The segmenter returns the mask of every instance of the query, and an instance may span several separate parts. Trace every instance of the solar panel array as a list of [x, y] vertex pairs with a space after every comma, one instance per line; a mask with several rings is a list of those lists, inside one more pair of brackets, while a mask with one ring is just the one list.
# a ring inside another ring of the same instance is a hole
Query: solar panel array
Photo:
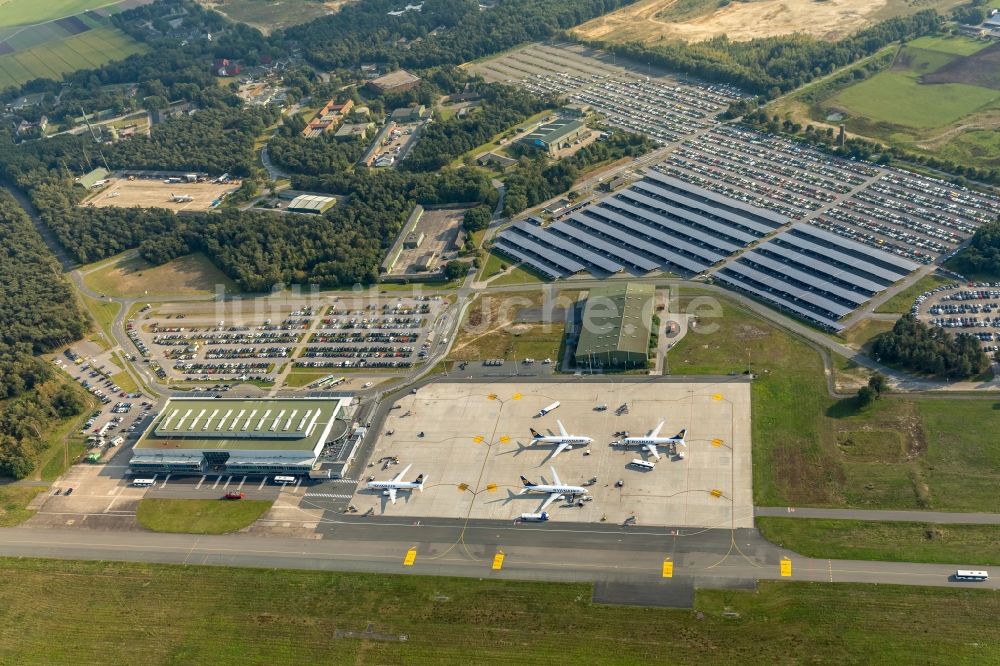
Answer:
[[638, 275], [661, 269], [682, 274], [702, 273], [737, 251], [773, 232], [789, 222], [784, 216], [740, 202], [657, 172], [650, 172], [643, 180], [586, 208], [577, 211], [545, 228], [526, 222], [517, 222], [498, 236], [493, 248], [553, 279], [587, 271], [599, 277], [627, 270]]
[[720, 281], [777, 304], [796, 314], [833, 330], [841, 330], [840, 319], [917, 268], [919, 264], [900, 257], [839, 236], [810, 225], [798, 225], [779, 234], [738, 258], [715, 274]]

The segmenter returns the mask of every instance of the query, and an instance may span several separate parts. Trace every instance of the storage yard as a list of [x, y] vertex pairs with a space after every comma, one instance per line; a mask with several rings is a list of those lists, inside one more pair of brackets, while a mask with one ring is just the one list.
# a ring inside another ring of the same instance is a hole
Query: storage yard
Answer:
[[[546, 498], [545, 492], [521, 493], [520, 475], [535, 483], [553, 483], [552, 467], [563, 484], [584, 485], [593, 501], [555, 501], [546, 510], [554, 521], [627, 523], [728, 528], [752, 526], [750, 423], [750, 385], [741, 379], [723, 382], [638, 381], [587, 383], [579, 382], [432, 383], [400, 399], [393, 407], [375, 445], [368, 474], [380, 481], [393, 477], [409, 465], [405, 482], [423, 474], [427, 482], [423, 491], [400, 491], [396, 503], [362, 483], [351, 502], [360, 510], [395, 516], [516, 520], [524, 513], [536, 513]], [[661, 460], [655, 461], [644, 448], [608, 445], [627, 431], [633, 436], [642, 436], [664, 419], [661, 436], [670, 436], [685, 428], [688, 451], [683, 459], [669, 456], [665, 447], [660, 447]], [[554, 444], [532, 444], [530, 430], [558, 432], [558, 419], [570, 433], [592, 437], [593, 443], [568, 449], [549, 461]], [[648, 470], [629, 463], [635, 459], [648, 460], [656, 465]], [[557, 400], [560, 406], [540, 418], [539, 410]], [[385, 463], [394, 456], [399, 464]]]
[[[868, 163], [836, 158], [785, 139], [716, 121], [714, 115], [735, 97], [723, 89], [686, 83], [670, 88], [664, 79], [646, 79], [613, 64], [608, 53], [543, 43], [475, 65], [478, 72], [522, 85], [532, 90], [562, 94], [605, 114], [613, 125], [647, 133], [667, 145], [667, 159], [641, 175], [644, 179], [591, 205], [555, 215], [554, 222], [545, 228], [521, 220], [500, 234], [494, 249], [554, 280], [585, 271], [600, 277], [624, 271], [638, 275], [663, 270], [686, 276], [705, 275], [777, 305], [824, 328], [839, 331], [846, 316], [920, 267], [952, 253], [1000, 208], [999, 198], [937, 179]], [[648, 110], [641, 101], [646, 93], [655, 96]], [[649, 111], [667, 108], [671, 112], [650, 118]]]
[[120, 207], [163, 208], [177, 212], [201, 212], [216, 207], [225, 196], [236, 190], [240, 185], [239, 180], [220, 183], [214, 181], [167, 183], [162, 178], [151, 178], [130, 179], [124, 178], [111, 178], [104, 187], [81, 203], [81, 205], [99, 208], [108, 207]]

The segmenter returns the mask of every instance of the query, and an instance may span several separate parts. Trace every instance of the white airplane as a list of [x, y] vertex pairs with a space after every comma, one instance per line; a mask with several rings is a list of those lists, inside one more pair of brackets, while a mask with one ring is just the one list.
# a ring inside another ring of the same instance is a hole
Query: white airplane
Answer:
[[408, 472], [412, 465], [409, 465], [390, 480], [386, 481], [372, 481], [367, 483], [367, 488], [373, 490], [382, 490], [384, 494], [388, 496], [393, 505], [396, 503], [397, 492], [400, 490], [410, 490], [417, 489], [422, 492], [427, 478], [422, 473], [412, 482], [401, 481], [402, 477]]
[[539, 513], [543, 512], [552, 503], [566, 496], [587, 495], [586, 488], [579, 486], [571, 486], [562, 484], [554, 467], [550, 467], [553, 477], [553, 484], [535, 484], [530, 482], [522, 475], [520, 478], [523, 484], [523, 488], [518, 494], [520, 495], [529, 492], [533, 492], [548, 493], [549, 495], [538, 510]]
[[645, 447], [655, 459], [659, 460], [661, 457], [658, 450], [658, 445], [667, 445], [676, 450], [676, 445], [679, 444], [687, 448], [685, 440], [686, 433], [686, 429], [682, 429], [677, 435], [670, 437], [660, 437], [659, 433], [666, 421], [660, 421], [659, 424], [644, 437], [626, 437], [623, 441], [623, 445], [635, 445]]
[[553, 451], [549, 458], [551, 460], [564, 450], [568, 449], [572, 450], [573, 445], [585, 444], [589, 444], [594, 440], [589, 437], [573, 435], [568, 434], [561, 421], [557, 421], [560, 433], [559, 435], [542, 435], [533, 428], [529, 428], [532, 435], [532, 444], [540, 444], [538, 443], [546, 444], [551, 443], [559, 445]]
[[191, 202], [194, 200], [193, 196], [187, 195], [179, 195], [171, 194], [171, 201], [177, 203]]

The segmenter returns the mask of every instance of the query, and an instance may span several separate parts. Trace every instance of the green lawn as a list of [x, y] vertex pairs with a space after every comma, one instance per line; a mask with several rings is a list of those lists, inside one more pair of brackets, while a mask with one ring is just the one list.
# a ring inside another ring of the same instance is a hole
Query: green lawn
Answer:
[[863, 319], [850, 328], [842, 331], [835, 336], [841, 338], [850, 345], [859, 349], [863, 348], [870, 343], [872, 339], [892, 329], [895, 322], [870, 319]]
[[111, 332], [113, 323], [121, 308], [121, 304], [116, 302], [94, 299], [81, 294], [82, 300], [86, 308], [90, 313], [100, 329], [106, 337], [106, 340], [109, 344], [114, 339]]
[[72, 15], [88, 10], [116, 3], [116, 0], [45, 0], [41, 2], [37, 0], [4, 0], [0, 5], [0, 27], [28, 25], [47, 21]]
[[[28, 486], [0, 485], [0, 527], [8, 527], [17, 525], [31, 517], [35, 513], [25, 508], [37, 494], [49, 490], [44, 486]], [[2, 655], [2, 648], [0, 648], [0, 655]]]
[[[336, 664], [492, 664], [559, 660], [590, 665], [651, 663], [692, 664], [837, 664], [988, 663], [1000, 638], [1000, 624], [987, 620], [1000, 614], [1000, 594], [982, 590], [841, 584], [761, 582], [756, 590], [697, 590], [694, 611], [593, 604], [591, 585], [434, 577], [120, 563], [0, 559], [0, 607], [10, 609], [0, 632], [0, 662], [27, 666], [72, 663], [134, 664], [139, 653], [143, 664], [297, 664], [313, 662]], [[363, 632], [370, 629], [376, 637], [338, 637], [338, 632]], [[70, 634], [73, 640], [52, 640]]]
[[[690, 333], [667, 354], [671, 374], [725, 374], [746, 369], [748, 348], [756, 379], [752, 386], [754, 502], [768, 506], [850, 506], [862, 508], [932, 509], [958, 511], [1000, 511], [1000, 496], [994, 491], [1000, 481], [1000, 443], [993, 434], [1000, 428], [1000, 412], [990, 400], [884, 398], [861, 411], [853, 398], [840, 400], [828, 397], [820, 357], [814, 349], [726, 299], [719, 299], [722, 317], [702, 317], [696, 333]], [[683, 290], [680, 307], [686, 308], [692, 292]]]
[[949, 54], [961, 55], [965, 56], [974, 54], [990, 45], [991, 41], [974, 39], [962, 36], [952, 36], [925, 36], [908, 42], [906, 46], [922, 49], [936, 51]]
[[237, 531], [251, 524], [263, 515], [272, 505], [273, 501], [253, 500], [235, 500], [229, 501], [222, 499], [199, 500], [173, 499], [142, 499], [136, 512], [138, 520], [144, 527], [154, 531], [205, 534], [219, 534]]
[[289, 372], [284, 381], [283, 386], [287, 387], [296, 388], [302, 387], [332, 374], [336, 374], [345, 369], [337, 368], [328, 368], [319, 370], [303, 369], [294, 369]]
[[908, 522], [880, 522], [845, 520], [761, 517], [756, 519], [757, 526], [769, 541], [809, 557], [860, 560], [908, 561], [960, 564], [1000, 565], [1000, 527], [987, 525], [943, 525]]
[[954, 280], [933, 273], [922, 278], [908, 288], [900, 292], [875, 309], [875, 313], [887, 313], [904, 314], [909, 312], [918, 296], [939, 286], [955, 283]]
[[508, 272], [507, 274], [497, 278], [490, 282], [490, 286], [499, 286], [517, 284], [545, 283], [546, 279], [534, 272], [522, 266], [517, 266]]
[[223, 286], [227, 294], [240, 293], [235, 283], [224, 274], [202, 253], [194, 253], [173, 260], [159, 266], [154, 266], [140, 257], [117, 257], [84, 268], [84, 281], [93, 291], [118, 297], [130, 297], [188, 295], [215, 295], [218, 284]]
[[843, 90], [830, 100], [831, 106], [846, 108], [849, 113], [876, 121], [920, 129], [942, 127], [1000, 99], [1000, 91], [957, 83], [924, 85], [907, 75], [894, 71], [886, 71]]

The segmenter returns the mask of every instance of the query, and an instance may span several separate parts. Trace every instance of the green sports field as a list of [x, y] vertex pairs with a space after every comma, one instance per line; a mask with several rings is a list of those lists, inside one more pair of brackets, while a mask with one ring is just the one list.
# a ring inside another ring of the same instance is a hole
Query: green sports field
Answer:
[[104, 26], [60, 41], [48, 43], [14, 53], [0, 56], [0, 88], [21, 84], [32, 79], [41, 77], [59, 79], [65, 74], [83, 68], [90, 68], [137, 53], [144, 52], [145, 48], [114, 27]]
[[100, 7], [117, 4], [120, 0], [0, 0], [0, 27], [21, 26], [34, 24], [57, 19]]

